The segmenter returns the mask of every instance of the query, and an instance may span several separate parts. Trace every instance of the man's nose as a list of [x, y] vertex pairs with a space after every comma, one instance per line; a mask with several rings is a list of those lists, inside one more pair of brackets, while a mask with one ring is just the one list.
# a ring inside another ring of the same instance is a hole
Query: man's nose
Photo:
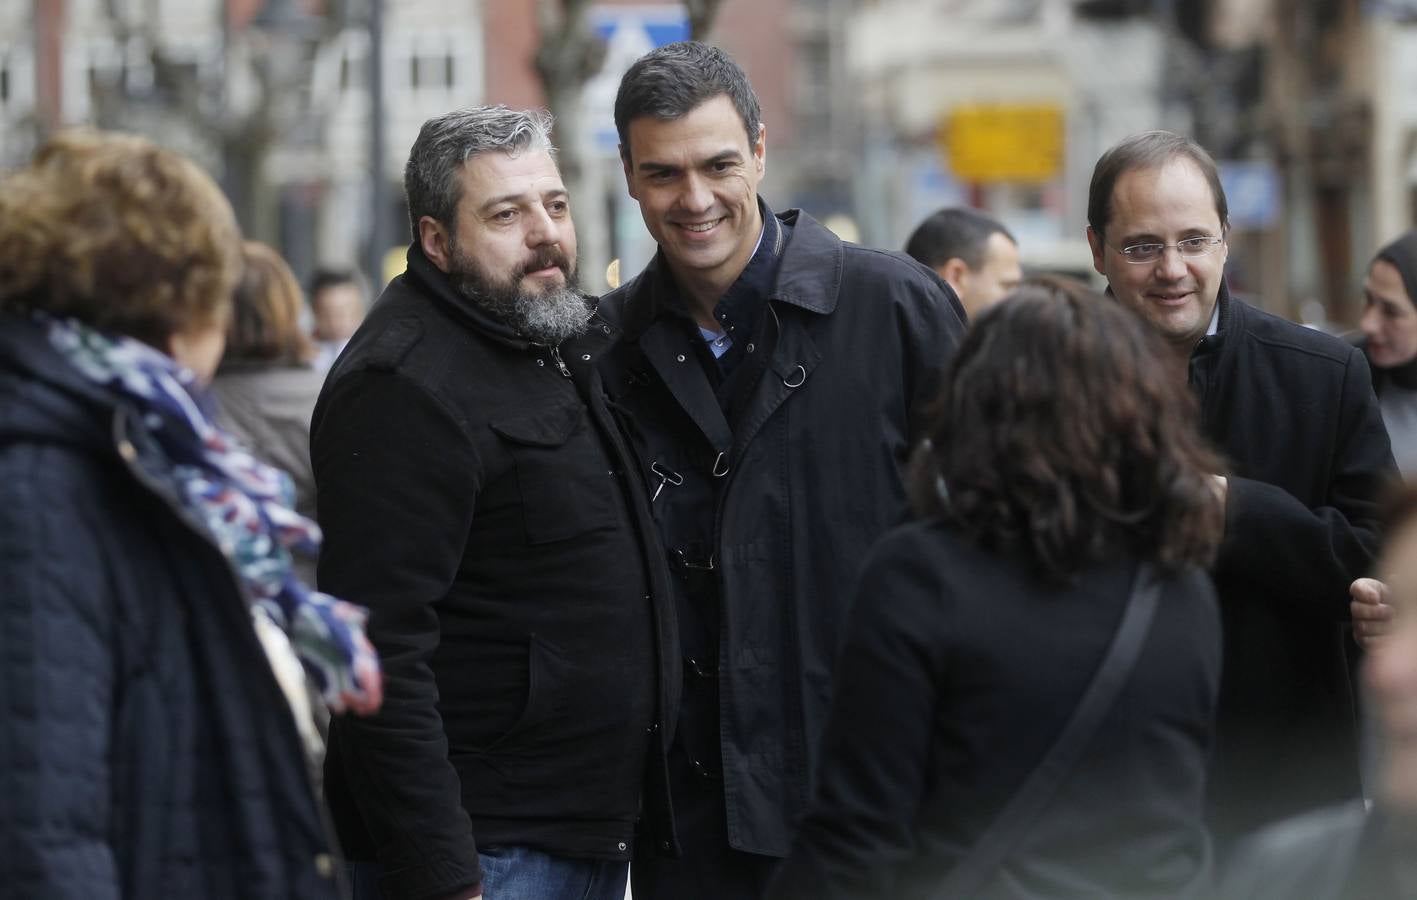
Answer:
[[710, 209], [713, 204], [713, 195], [705, 181], [692, 172], [684, 180], [684, 186], [677, 204], [685, 211], [691, 213], [701, 213]]
[[559, 242], [560, 238], [559, 230], [555, 221], [547, 210], [538, 206], [533, 209], [529, 217], [526, 238], [527, 245], [531, 247], [538, 247]]
[[1156, 265], [1157, 274], [1167, 280], [1176, 281], [1186, 276], [1187, 270], [1186, 260], [1176, 246], [1167, 246], [1162, 249], [1162, 254]]

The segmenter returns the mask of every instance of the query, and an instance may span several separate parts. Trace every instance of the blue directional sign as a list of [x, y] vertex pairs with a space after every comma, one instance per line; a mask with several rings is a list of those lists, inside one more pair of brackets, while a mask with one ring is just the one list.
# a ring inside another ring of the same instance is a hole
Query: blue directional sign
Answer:
[[588, 21], [593, 31], [606, 41], [606, 57], [602, 70], [588, 82], [585, 91], [585, 111], [596, 148], [601, 151], [614, 152], [619, 140], [613, 123], [613, 101], [620, 79], [634, 61], [654, 48], [689, 38], [689, 23], [681, 4], [596, 6], [588, 12]]
[[1222, 186], [1225, 192], [1232, 227], [1244, 229], [1262, 229], [1272, 227], [1280, 216], [1282, 201], [1282, 190], [1278, 173], [1272, 163], [1265, 161], [1221, 161], [1219, 165]]

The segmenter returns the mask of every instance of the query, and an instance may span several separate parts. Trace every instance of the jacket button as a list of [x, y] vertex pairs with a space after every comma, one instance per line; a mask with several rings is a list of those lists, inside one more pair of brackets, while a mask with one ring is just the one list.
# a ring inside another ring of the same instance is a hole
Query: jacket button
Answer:
[[654, 723], [646, 729], [647, 733], [654, 734], [659, 732], [660, 728], [658, 722]]
[[622, 841], [617, 844], [617, 847], [619, 851], [623, 852], [627, 850], [627, 843]]
[[591, 360], [591, 354], [583, 354], [581, 358], [582, 360], [587, 362]]
[[610, 326], [606, 325], [602, 327], [603, 333], [610, 335], [612, 330]]
[[325, 853], [319, 853], [314, 858], [314, 864], [317, 874], [322, 878], [328, 879], [333, 876], [333, 861], [330, 855]]
[[667, 853], [671, 850], [671, 845], [669, 841], [665, 840], [661, 841], [659, 845], [662, 850]]
[[536, 364], [540, 367], [544, 367], [545, 363], [544, 359], [536, 358]]
[[121, 457], [126, 461], [130, 463], [134, 461], [137, 456], [137, 452], [133, 444], [129, 441], [125, 439], [118, 443], [117, 449]]
[[749, 342], [746, 346], [746, 352], [752, 354], [755, 350], [755, 343]]

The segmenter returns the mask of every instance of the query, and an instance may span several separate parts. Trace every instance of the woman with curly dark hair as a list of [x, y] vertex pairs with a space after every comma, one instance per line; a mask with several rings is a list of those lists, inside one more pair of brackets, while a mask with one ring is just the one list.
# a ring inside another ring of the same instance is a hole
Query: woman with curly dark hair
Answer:
[[770, 894], [776, 898], [894, 898], [982, 896], [1004, 898], [1181, 897], [1202, 891], [1210, 870], [1209, 840], [1202, 822], [1205, 774], [1220, 670], [1220, 625], [1214, 592], [1205, 572], [1224, 528], [1215, 477], [1222, 467], [1193, 428], [1193, 400], [1159, 365], [1163, 349], [1144, 324], [1112, 302], [1062, 282], [1026, 286], [979, 318], [954, 358], [928, 437], [912, 464], [911, 493], [918, 520], [885, 536], [871, 551], [861, 575], [817, 775], [815, 802]]

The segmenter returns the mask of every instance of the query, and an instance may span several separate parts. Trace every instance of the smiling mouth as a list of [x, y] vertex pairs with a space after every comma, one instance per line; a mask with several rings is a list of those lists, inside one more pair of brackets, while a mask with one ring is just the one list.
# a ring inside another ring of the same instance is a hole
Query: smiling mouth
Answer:
[[706, 222], [700, 223], [675, 223], [677, 227], [693, 233], [706, 233], [725, 220], [723, 217]]
[[1152, 299], [1164, 305], [1177, 305], [1185, 301], [1193, 295], [1194, 291], [1188, 291], [1184, 292], [1180, 292], [1154, 293], [1150, 295]]

